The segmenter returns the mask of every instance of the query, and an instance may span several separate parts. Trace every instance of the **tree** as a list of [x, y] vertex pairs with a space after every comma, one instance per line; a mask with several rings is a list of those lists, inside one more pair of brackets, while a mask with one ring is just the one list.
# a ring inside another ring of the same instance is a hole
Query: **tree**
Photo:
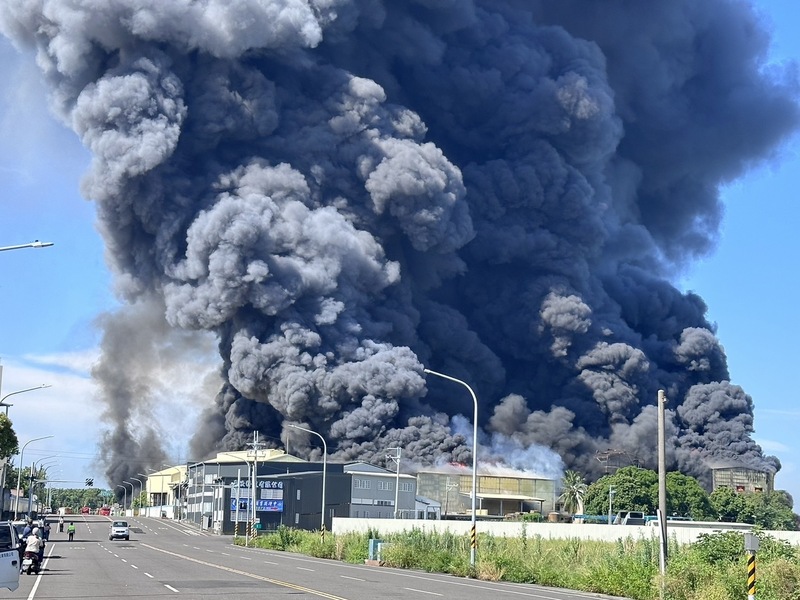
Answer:
[[781, 491], [759, 492], [744, 494], [744, 498], [746, 505], [745, 513], [747, 518], [746, 522], [750, 522], [761, 528], [769, 530], [797, 530], [796, 516], [792, 511], [792, 501], [789, 495]]
[[564, 510], [571, 514], [583, 513], [583, 501], [588, 487], [583, 481], [583, 477], [576, 471], [569, 470], [564, 473], [562, 480], [562, 493], [557, 500], [562, 503]]
[[[668, 472], [666, 476], [667, 500], [667, 516], [675, 515], [689, 517], [695, 520], [716, 520], [716, 512], [706, 491], [695, 478], [676, 472]], [[657, 507], [658, 491], [657, 484], [653, 494]]]
[[[586, 513], [599, 515], [607, 514], [609, 506], [609, 488], [613, 488], [614, 492], [612, 501], [614, 513], [623, 510], [641, 511], [648, 515], [655, 515], [658, 507], [658, 475], [655, 471], [633, 467], [624, 467], [612, 474], [603, 477], [589, 487], [586, 494]], [[695, 478], [676, 472], [671, 472], [666, 475], [667, 495], [667, 515], [688, 516], [698, 521], [716, 517], [717, 512], [711, 503], [706, 492]]]
[[746, 503], [742, 494], [738, 494], [730, 488], [721, 487], [715, 490], [710, 496], [710, 501], [715, 512], [715, 520], [726, 522], [749, 522], [742, 519], [746, 517]]
[[11, 420], [4, 414], [0, 414], [0, 459], [5, 459], [19, 452], [18, 438], [12, 426]]
[[[646, 514], [653, 514], [657, 505], [657, 474], [653, 471], [630, 466], [619, 469], [613, 474], [604, 476], [589, 486], [586, 493], [585, 504], [587, 514], [603, 515], [608, 513], [609, 505], [609, 488], [613, 487], [614, 491], [613, 502], [613, 512], [620, 510], [642, 511]], [[656, 499], [653, 498], [653, 489], [656, 489]]]

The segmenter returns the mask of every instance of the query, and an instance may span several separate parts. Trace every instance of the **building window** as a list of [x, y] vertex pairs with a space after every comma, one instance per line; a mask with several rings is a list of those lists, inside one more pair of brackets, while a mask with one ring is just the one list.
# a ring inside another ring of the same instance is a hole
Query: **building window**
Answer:
[[413, 490], [413, 484], [410, 482], [402, 482], [399, 487], [399, 491], [408, 492], [414, 491]]
[[378, 488], [376, 489], [383, 491], [392, 491], [393, 489], [393, 482], [389, 481], [378, 481]]
[[298, 489], [296, 491], [296, 499], [298, 502], [301, 498], [301, 491], [302, 490]]
[[371, 489], [371, 481], [369, 480], [354, 479], [354, 488], [357, 489]]

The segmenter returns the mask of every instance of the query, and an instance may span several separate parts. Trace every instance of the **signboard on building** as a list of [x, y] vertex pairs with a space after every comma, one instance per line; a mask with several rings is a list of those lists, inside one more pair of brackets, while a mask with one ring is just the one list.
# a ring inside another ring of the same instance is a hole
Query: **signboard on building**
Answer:
[[[255, 508], [257, 512], [283, 512], [284, 500], [268, 499], [257, 499]], [[240, 513], [247, 513], [250, 507], [250, 498], [239, 498], [239, 509]], [[237, 508], [237, 498], [231, 498], [230, 508], [231, 512], [235, 515]]]

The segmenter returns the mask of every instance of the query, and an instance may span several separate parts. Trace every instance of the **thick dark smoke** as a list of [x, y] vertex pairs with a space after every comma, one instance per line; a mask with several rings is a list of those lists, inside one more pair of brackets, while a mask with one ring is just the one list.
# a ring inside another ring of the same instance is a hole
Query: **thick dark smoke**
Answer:
[[[132, 304], [160, 297], [165, 320], [178, 331], [209, 331], [218, 338], [224, 384], [192, 442], [191, 455], [244, 446], [255, 429], [276, 445], [293, 422], [322, 433], [337, 458], [384, 461], [387, 447], [402, 446], [403, 456], [421, 463], [469, 460], [471, 431], [471, 399], [462, 385], [424, 376], [423, 366], [469, 381], [479, 396], [482, 453], [515, 467], [550, 472], [564, 465], [597, 476], [596, 450], [621, 449], [654, 466], [657, 389], [664, 388], [670, 400], [671, 467], [704, 477], [709, 459], [731, 458], [775, 471], [780, 465], [753, 442], [753, 400], [730, 381], [725, 355], [698, 295], [681, 292], [670, 282], [694, 260], [713, 249], [723, 213], [718, 189], [773, 152], [798, 125], [797, 86], [790, 69], [767, 64], [768, 34], [751, 6], [740, 0], [558, 0], [169, 0], [2, 0], [2, 31], [22, 47], [34, 47], [57, 111], [95, 155], [83, 192], [99, 206], [100, 225], [121, 292]], [[119, 395], [128, 377], [125, 353], [108, 352], [98, 372], [109, 404], [111, 458], [123, 462], [148, 442], [150, 427], [135, 388]], [[109, 318], [106, 338], [149, 317], [133, 310]], [[292, 451], [306, 456], [319, 451], [312, 438], [292, 437]]]

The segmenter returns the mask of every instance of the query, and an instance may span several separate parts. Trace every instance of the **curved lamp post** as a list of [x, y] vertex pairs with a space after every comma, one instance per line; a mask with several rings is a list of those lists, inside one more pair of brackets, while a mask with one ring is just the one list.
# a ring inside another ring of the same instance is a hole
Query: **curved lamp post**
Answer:
[[[38, 475], [44, 470], [43, 478], [46, 478], [46, 469], [61, 463], [58, 459], [58, 455], [52, 455], [43, 458], [37, 461], [33, 461], [31, 467], [31, 474], [30, 499], [32, 499], [34, 489], [37, 483], [42, 483]], [[29, 500], [28, 513], [28, 517], [30, 518], [32, 510], [31, 504]], [[53, 459], [57, 459], [51, 464], [44, 465], [44, 463]], [[41, 508], [41, 500], [39, 500], [39, 508]]]
[[[20, 453], [20, 463], [18, 469], [18, 473], [16, 493], [14, 515], [14, 520], [17, 520], [18, 516], [19, 500], [21, 477], [22, 463], [24, 454], [24, 450], [27, 445], [35, 441], [39, 441], [44, 439], [48, 439], [54, 437], [53, 435], [49, 435], [31, 439], [22, 446]], [[30, 504], [30, 498], [29, 500], [29, 506]]]
[[471, 394], [474, 406], [473, 427], [472, 476], [472, 490], [471, 494], [472, 498], [471, 511], [471, 537], [470, 566], [474, 568], [475, 566], [477, 540], [476, 535], [476, 499], [477, 491], [476, 487], [477, 475], [477, 451], [478, 417], [478, 403], [477, 398], [472, 388], [465, 382], [456, 378], [424, 368], [424, 373], [436, 376], [451, 381], [458, 383], [466, 387]]
[[[131, 498], [129, 506], [130, 506], [132, 510], [132, 504], [134, 493], [134, 484], [130, 482], [126, 481], [123, 481], [122, 484], [125, 485], [131, 485]], [[127, 516], [126, 513], [125, 516]]]
[[141, 514], [141, 507], [142, 509], [141, 502], [141, 498], [143, 491], [144, 487], [144, 483], [142, 480], [135, 477], [130, 477], [130, 479], [136, 481], [140, 483], [140, 493], [138, 497], [138, 498], [140, 502], [140, 508], [139, 506], [140, 512], [140, 516]]
[[150, 503], [150, 496], [151, 490], [150, 492], [151, 487], [149, 484], [150, 475], [143, 473], [138, 473], [136, 474], [144, 477], [147, 484], [148, 490], [148, 494], [145, 495], [145, 499], [144, 504], [145, 504], [145, 508], [148, 508]]
[[321, 535], [324, 536], [325, 528], [325, 511], [326, 503], [325, 504], [326, 485], [327, 449], [327, 445], [323, 436], [315, 431], [293, 424], [288, 424], [289, 427], [296, 429], [315, 435], [320, 438], [323, 444], [323, 463], [322, 486], [321, 524]]
[[27, 248], [39, 248], [52, 246], [55, 244], [52, 242], [40, 242], [38, 239], [33, 242], [24, 244], [8, 246], [0, 247], [0, 251], [4, 251], [11, 250]]
[[120, 485], [115, 486], [118, 488], [122, 488], [124, 491], [123, 508], [123, 512], [125, 509], [126, 504], [127, 506], [127, 489], [124, 485]]
[[5, 403], [5, 400], [11, 396], [23, 393], [37, 390], [52, 387], [52, 385], [48, 384], [42, 384], [38, 386], [25, 389], [12, 392], [3, 396], [0, 400], [0, 407], [5, 407], [5, 414], [8, 415], [8, 408], [13, 405]]

